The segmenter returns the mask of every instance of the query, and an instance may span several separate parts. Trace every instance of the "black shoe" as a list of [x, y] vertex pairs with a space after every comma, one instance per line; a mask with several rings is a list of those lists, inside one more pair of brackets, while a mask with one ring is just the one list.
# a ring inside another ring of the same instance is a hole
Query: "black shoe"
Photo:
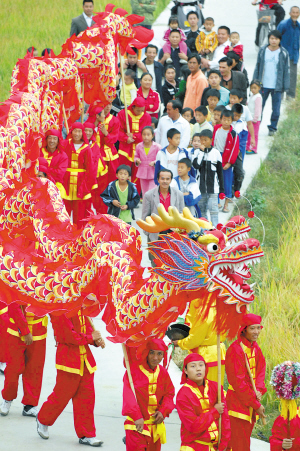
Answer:
[[269, 136], [274, 136], [276, 134], [276, 130], [272, 129], [269, 129], [268, 137]]
[[126, 435], [125, 438], [124, 436], [122, 440], [125, 445], [126, 445]]

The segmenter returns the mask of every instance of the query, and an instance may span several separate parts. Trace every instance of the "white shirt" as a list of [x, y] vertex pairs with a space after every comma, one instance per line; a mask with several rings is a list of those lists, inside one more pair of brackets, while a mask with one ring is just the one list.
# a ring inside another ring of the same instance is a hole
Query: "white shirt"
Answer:
[[169, 116], [164, 116], [159, 120], [155, 138], [157, 143], [161, 145], [162, 148], [166, 147], [169, 143], [167, 139], [167, 133], [171, 128], [175, 128], [180, 132], [181, 136], [179, 147], [182, 148], [188, 148], [190, 140], [191, 129], [189, 122], [180, 115], [178, 119], [174, 122]]
[[212, 61], [210, 61], [209, 65], [210, 69], [218, 69], [219, 71], [219, 60], [226, 56], [224, 53], [226, 46], [231, 46], [231, 42], [228, 40], [223, 44], [218, 45], [213, 54], [213, 58]]
[[89, 17], [83, 12], [83, 15], [87, 23], [88, 27], [91, 27], [93, 19], [93, 16]]
[[167, 169], [171, 170], [174, 178], [178, 176], [178, 165], [179, 149], [177, 149], [173, 154], [169, 153], [167, 149], [166, 151], [167, 163]]
[[[247, 122], [252, 121], [253, 121], [253, 118], [251, 113], [248, 107], [249, 106], [242, 105], [243, 108], [243, 112], [240, 118], [241, 122], [242, 120], [244, 124], [244, 130], [248, 131]], [[231, 105], [227, 105], [226, 108], [226, 109], [231, 110]]]
[[262, 84], [264, 88], [273, 89], [275, 89], [276, 85], [278, 68], [279, 55], [281, 51], [281, 48], [278, 49], [274, 51], [269, 50], [267, 46], [265, 53], [265, 61]]
[[152, 76], [153, 77], [152, 84], [151, 86], [152, 90], [156, 91], [156, 79], [154, 67], [154, 63], [150, 64], [152, 65], [146, 65], [148, 64], [144, 63], [146, 68], [147, 68], [147, 70]]

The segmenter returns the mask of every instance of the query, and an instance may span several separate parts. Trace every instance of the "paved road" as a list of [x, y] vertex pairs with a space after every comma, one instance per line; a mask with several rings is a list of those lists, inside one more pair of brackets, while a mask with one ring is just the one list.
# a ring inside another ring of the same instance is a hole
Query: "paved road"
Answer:
[[[111, 451], [126, 450], [120, 439], [124, 436], [123, 421], [121, 414], [123, 365], [121, 346], [108, 343], [106, 349], [93, 351], [97, 362], [98, 370], [95, 375], [96, 402], [95, 413], [95, 421], [98, 435], [104, 442], [104, 449]], [[50, 430], [50, 440], [46, 441], [40, 439], [36, 432], [35, 419], [21, 417], [22, 405], [21, 407], [22, 388], [20, 384], [19, 396], [12, 404], [11, 412], [8, 417], [0, 417], [0, 449], [8, 451], [30, 451], [34, 449], [64, 451], [67, 447], [70, 451], [79, 449], [78, 441], [74, 431], [72, 413], [72, 407], [71, 402]], [[224, 24], [241, 33], [241, 40], [244, 45], [245, 64], [251, 80], [257, 53], [253, 42], [256, 23], [255, 8], [246, 0], [208, 0], [204, 13], [214, 17], [216, 26]], [[246, 156], [245, 166], [246, 170], [245, 189], [256, 172], [262, 160], [266, 157], [271, 141], [267, 136], [267, 121], [271, 107], [267, 106], [264, 119], [262, 123], [258, 156]], [[56, 374], [55, 365], [55, 345], [50, 325], [47, 343], [47, 354], [40, 405], [44, 402], [54, 386]], [[179, 450], [180, 442], [180, 431], [178, 415], [175, 411], [166, 422], [168, 443], [162, 447], [163, 451], [172, 451]], [[155, 36], [160, 40], [164, 31], [169, 15], [169, 8], [158, 19], [155, 26]], [[178, 390], [180, 378], [180, 371], [173, 363], [170, 370], [172, 379]], [[254, 440], [251, 449], [255, 451], [267, 451], [270, 447], [266, 443]], [[104, 325], [99, 317], [94, 321], [104, 335], [106, 334]], [[294, 0], [287, 0], [284, 5], [287, 11], [293, 4]], [[145, 266], [149, 265], [147, 253], [144, 253], [143, 262]], [[4, 377], [0, 375], [0, 388], [2, 389]], [[227, 216], [222, 214], [219, 221], [226, 221]], [[138, 209], [138, 217], [142, 209]], [[144, 248], [146, 243], [144, 239]]]

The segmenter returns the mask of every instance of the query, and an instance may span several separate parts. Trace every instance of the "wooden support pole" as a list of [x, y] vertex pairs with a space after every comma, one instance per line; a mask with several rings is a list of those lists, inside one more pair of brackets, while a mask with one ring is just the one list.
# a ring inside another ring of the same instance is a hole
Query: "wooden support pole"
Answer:
[[131, 133], [130, 132], [130, 129], [129, 122], [127, 106], [125, 90], [124, 70], [123, 67], [121, 55], [120, 49], [119, 47], [119, 52], [120, 68], [122, 83], [122, 87], [124, 99], [125, 113], [126, 122], [127, 134]]
[[131, 373], [130, 365], [127, 351], [126, 346], [123, 342], [122, 344], [122, 348], [124, 356], [125, 364], [128, 376], [130, 386], [135, 397], [135, 398], [137, 402], [137, 398], [133, 381]]
[[[217, 350], [218, 378], [218, 403], [222, 402], [221, 390], [222, 384], [222, 372], [221, 353], [221, 345], [220, 334], [217, 334]], [[222, 416], [220, 413], [219, 422], [219, 433], [218, 444], [220, 444], [222, 431]]]
[[63, 101], [63, 92], [61, 93], [62, 97], [62, 109], [64, 122], [67, 133], [68, 135], [69, 133], [69, 128], [67, 119], [66, 114], [66, 113]]
[[84, 99], [84, 87], [85, 87], [84, 83], [84, 79], [82, 79], [82, 95], [83, 107], [81, 115], [81, 122], [83, 125], [84, 119], [84, 104], [85, 106]]

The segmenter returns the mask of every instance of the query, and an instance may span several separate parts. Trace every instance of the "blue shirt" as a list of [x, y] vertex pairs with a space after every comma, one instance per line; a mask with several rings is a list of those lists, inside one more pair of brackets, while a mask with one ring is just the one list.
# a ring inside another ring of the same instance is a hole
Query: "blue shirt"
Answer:
[[300, 24], [298, 21], [294, 23], [291, 18], [290, 19], [284, 20], [280, 22], [277, 28], [280, 31], [282, 35], [281, 45], [289, 52], [290, 60], [297, 64], [299, 59], [300, 35]]

